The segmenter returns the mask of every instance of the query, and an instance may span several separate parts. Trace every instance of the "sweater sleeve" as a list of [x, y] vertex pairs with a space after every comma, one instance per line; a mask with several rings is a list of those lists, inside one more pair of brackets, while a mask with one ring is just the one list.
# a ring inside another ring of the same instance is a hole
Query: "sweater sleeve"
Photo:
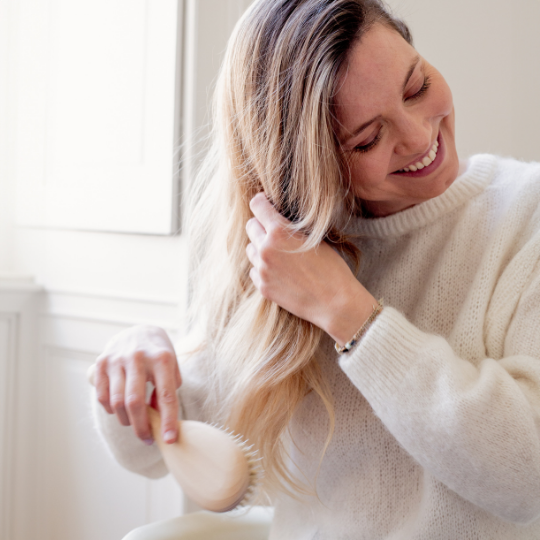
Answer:
[[386, 307], [355, 349], [339, 359], [342, 369], [371, 405], [373, 410], [400, 444], [425, 470], [466, 500], [505, 520], [517, 523], [528, 523], [540, 517], [540, 275], [523, 295], [506, 336], [504, 357], [500, 359], [482, 358], [472, 362], [457, 356], [445, 338], [420, 331], [395, 309]]
[[97, 400], [95, 390], [92, 390], [92, 405], [95, 425], [104, 443], [112, 455], [119, 464], [128, 470], [150, 478], [159, 478], [165, 476], [168, 472], [159, 450], [156, 445], [146, 446], [135, 434], [132, 427], [121, 425], [116, 416], [108, 414]]

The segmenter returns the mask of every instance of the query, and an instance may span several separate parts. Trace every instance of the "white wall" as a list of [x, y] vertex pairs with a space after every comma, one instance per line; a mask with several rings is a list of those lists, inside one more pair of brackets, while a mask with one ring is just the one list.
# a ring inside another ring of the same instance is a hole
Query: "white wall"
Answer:
[[453, 92], [456, 110], [457, 139], [458, 151], [462, 157], [481, 152], [490, 152], [526, 160], [540, 160], [540, 146], [537, 129], [540, 124], [540, 33], [537, 28], [540, 17], [540, 2], [536, 0], [428, 0], [388, 0], [389, 5], [409, 23], [418, 51], [445, 76]]
[[10, 73], [14, 64], [14, 60], [10, 46], [10, 37], [11, 5], [9, 0], [0, 0], [0, 274], [12, 268], [10, 250], [12, 244], [11, 225], [14, 219], [13, 210], [13, 184], [10, 180], [13, 176], [12, 168], [14, 163], [10, 158], [13, 153], [13, 109], [11, 105], [13, 101], [13, 90], [8, 83]]

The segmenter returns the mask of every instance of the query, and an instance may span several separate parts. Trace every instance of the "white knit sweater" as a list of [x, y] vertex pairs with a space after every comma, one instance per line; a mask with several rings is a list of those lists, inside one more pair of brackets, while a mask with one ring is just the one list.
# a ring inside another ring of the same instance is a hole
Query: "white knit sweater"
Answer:
[[[282, 496], [277, 502], [271, 540], [540, 540], [540, 426], [540, 166], [482, 155], [472, 158], [467, 172], [439, 197], [389, 217], [356, 221], [350, 231], [356, 234], [363, 258], [358, 278], [375, 297], [383, 297], [387, 306], [354, 350], [338, 358], [329, 338], [324, 343], [325, 353], [322, 367], [335, 396], [336, 430], [317, 474], [317, 497], [305, 497], [299, 501]], [[296, 445], [293, 451], [294, 466], [301, 478], [315, 478], [328, 429], [326, 412], [318, 399], [308, 396], [296, 413], [291, 428]], [[128, 468], [153, 477], [165, 472], [155, 448], [147, 448], [113, 418], [98, 412], [101, 428], [115, 456]], [[181, 392], [185, 414], [200, 418], [204, 382], [188, 372]]]

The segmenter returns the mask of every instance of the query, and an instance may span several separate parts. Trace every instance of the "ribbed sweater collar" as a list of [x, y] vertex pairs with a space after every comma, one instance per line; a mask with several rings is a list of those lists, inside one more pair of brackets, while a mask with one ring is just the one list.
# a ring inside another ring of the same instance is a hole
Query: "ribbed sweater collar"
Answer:
[[347, 227], [347, 232], [355, 236], [379, 238], [399, 236], [430, 224], [484, 191], [494, 177], [498, 159], [493, 155], [482, 154], [471, 157], [466, 172], [455, 180], [445, 192], [439, 196], [392, 215], [381, 218], [357, 218]]

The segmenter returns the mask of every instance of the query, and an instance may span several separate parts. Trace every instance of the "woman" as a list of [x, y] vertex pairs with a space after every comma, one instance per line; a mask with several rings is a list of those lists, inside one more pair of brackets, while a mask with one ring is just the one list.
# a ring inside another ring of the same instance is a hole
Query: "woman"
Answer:
[[[202, 173], [191, 222], [195, 266], [194, 305], [204, 336], [198, 352], [184, 365], [179, 396], [184, 416], [222, 421], [254, 442], [264, 458], [267, 488], [276, 510], [271, 539], [531, 539], [540, 537], [540, 334], [537, 330], [540, 313], [540, 167], [481, 155], [461, 165], [455, 152], [453, 99], [444, 78], [413, 49], [408, 29], [374, 0], [259, 0], [241, 20], [230, 43], [217, 90], [215, 143]], [[144, 406], [145, 381], [156, 382], [165, 420], [164, 436], [173, 442], [180, 376], [171, 344], [159, 328], [135, 328], [117, 337], [98, 360], [98, 401], [122, 423], [98, 410], [99, 423], [114, 453], [127, 468], [153, 477], [166, 473], [157, 450], [140, 442], [152, 443]]]

